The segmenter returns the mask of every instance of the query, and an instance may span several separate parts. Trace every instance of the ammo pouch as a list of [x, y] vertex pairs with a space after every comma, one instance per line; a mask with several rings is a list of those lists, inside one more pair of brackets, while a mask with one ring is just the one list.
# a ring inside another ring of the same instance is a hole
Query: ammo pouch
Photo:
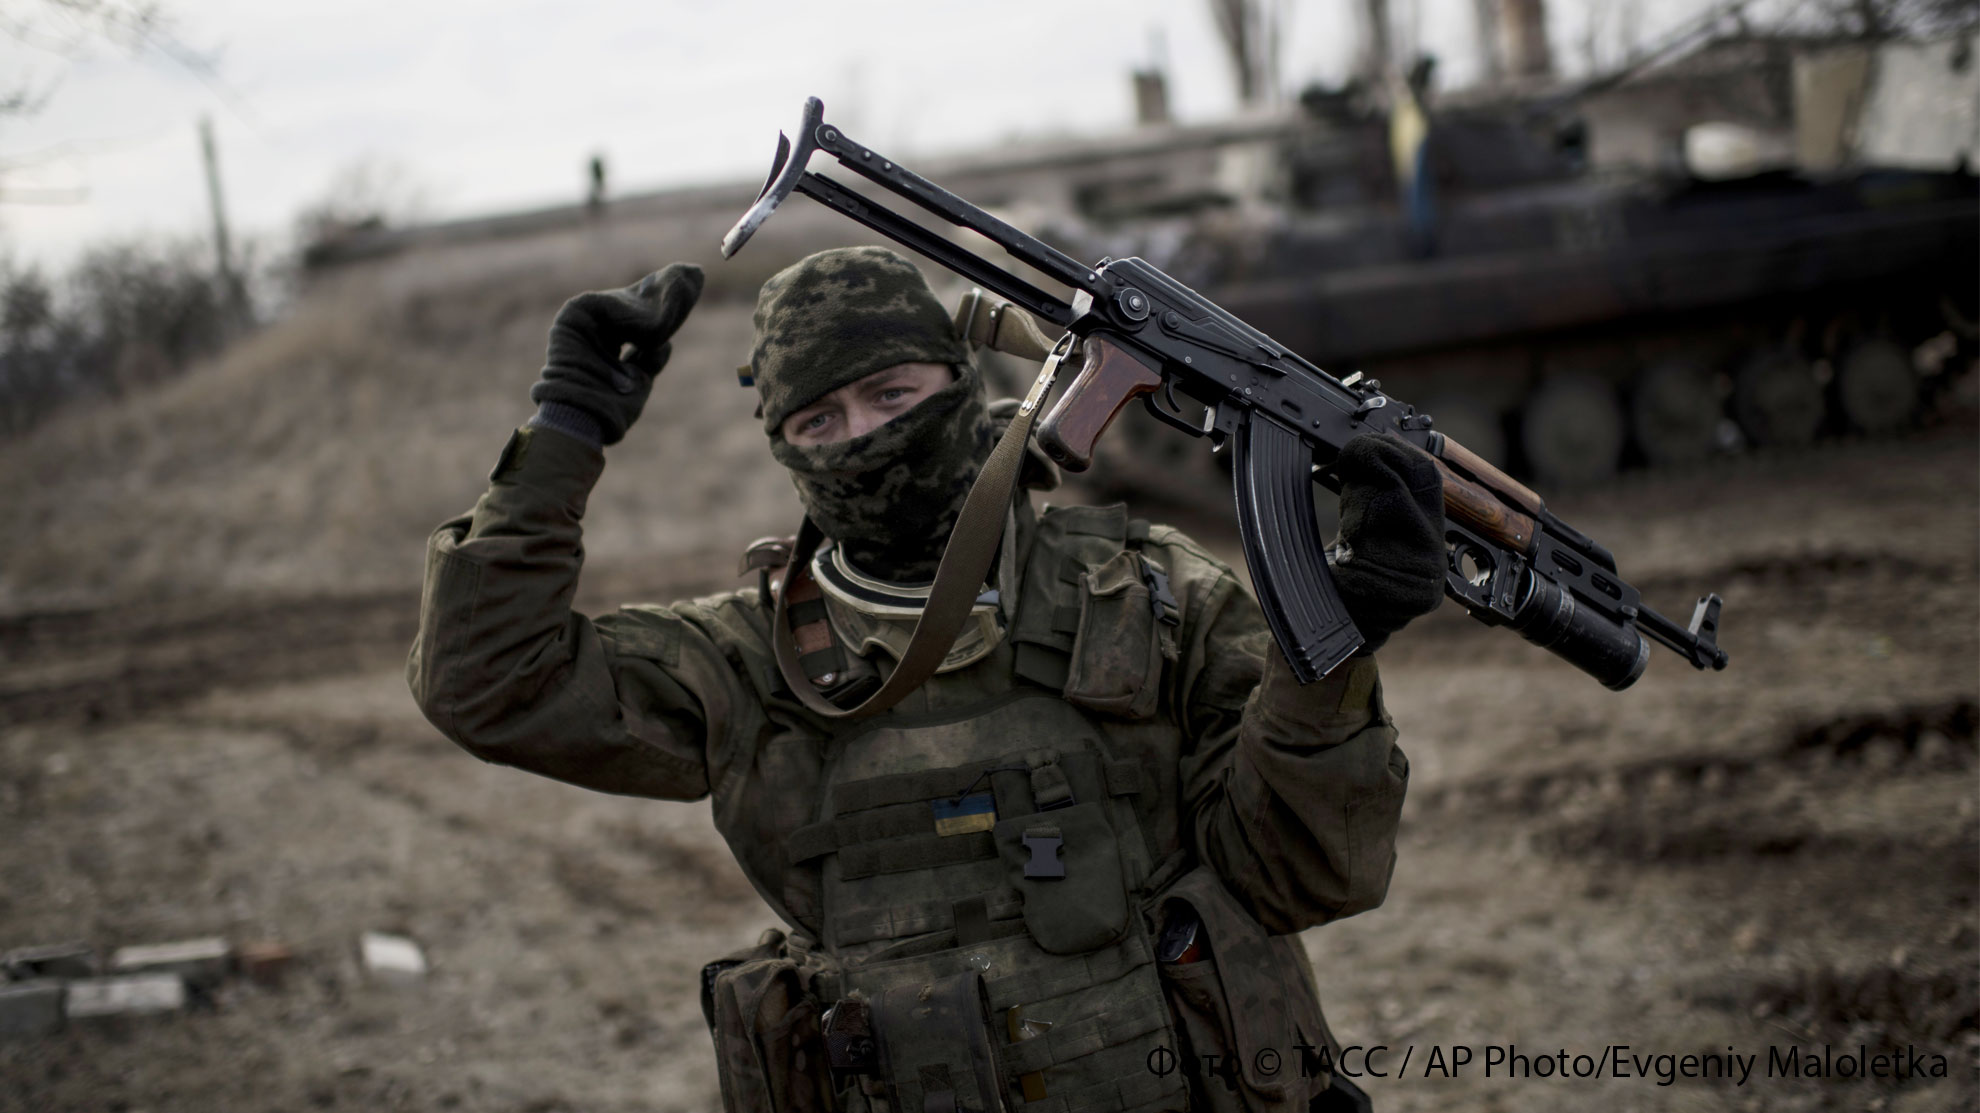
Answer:
[[981, 973], [971, 970], [929, 982], [900, 984], [881, 992], [873, 1007], [873, 1028], [877, 1040], [881, 1080], [889, 1087], [897, 1113], [986, 1113], [1002, 1109], [1002, 1076], [990, 1038], [989, 1005]]
[[1025, 587], [1009, 637], [1014, 649], [1014, 671], [1024, 679], [1059, 692], [1073, 705], [1112, 718], [1143, 721], [1158, 714], [1165, 663], [1177, 657], [1176, 633], [1181, 617], [1179, 604], [1170, 591], [1166, 570], [1141, 551], [1149, 529], [1147, 522], [1128, 519], [1123, 506], [1054, 509], [1041, 519], [1038, 550], [1055, 552], [1057, 559], [1037, 562], [1026, 571]]
[[1199, 866], [1170, 886], [1159, 905], [1168, 916], [1192, 910], [1200, 921], [1200, 938], [1207, 935], [1208, 961], [1158, 964], [1162, 987], [1177, 1025], [1179, 1065], [1191, 1092], [1191, 1110], [1218, 1113], [1306, 1112], [1312, 1099], [1327, 1089], [1336, 1048], [1313, 991], [1308, 964], [1297, 935], [1268, 935], [1235, 901], [1211, 867]]
[[1128, 904], [1117, 840], [1099, 801], [1090, 800], [1053, 810], [1019, 816], [996, 823], [993, 836], [1022, 900], [1022, 914], [1026, 930], [1042, 950], [1055, 955], [1078, 955], [1117, 941], [1128, 928]]
[[1080, 577], [1079, 618], [1064, 693], [1066, 699], [1080, 706], [1121, 718], [1138, 719], [1150, 717], [1158, 711], [1166, 630], [1158, 631], [1158, 621], [1165, 615], [1161, 603], [1150, 591], [1158, 571], [1137, 549], [1126, 549]]
[[807, 972], [785, 954], [783, 933], [771, 928], [757, 946], [707, 965], [702, 972], [703, 1009], [714, 1041], [723, 1108], [730, 1113], [822, 1113], [835, 1107], [830, 1094], [818, 1005], [807, 989]]

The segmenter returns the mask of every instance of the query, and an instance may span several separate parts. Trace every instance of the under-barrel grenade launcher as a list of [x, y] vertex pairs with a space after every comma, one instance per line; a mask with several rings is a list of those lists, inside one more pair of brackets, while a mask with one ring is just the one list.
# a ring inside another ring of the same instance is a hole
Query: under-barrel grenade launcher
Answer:
[[[803, 193], [1066, 331], [1032, 395], [1041, 400], [1060, 359], [1075, 341], [1083, 346], [1083, 368], [1036, 427], [1038, 441], [1052, 458], [1073, 472], [1090, 467], [1094, 444], [1123, 407], [1136, 397], [1161, 421], [1234, 451], [1234, 486], [1242, 543], [1251, 578], [1274, 637], [1301, 683], [1326, 674], [1363, 644], [1334, 586], [1315, 518], [1310, 483], [1338, 487], [1328, 467], [1347, 441], [1363, 432], [1397, 437], [1430, 454], [1442, 477], [1447, 525], [1446, 593], [1487, 625], [1506, 625], [1617, 690], [1641, 676], [1654, 639], [1701, 668], [1724, 669], [1729, 658], [1715, 643], [1722, 601], [1715, 593], [1700, 598], [1686, 627], [1642, 604], [1639, 591], [1620, 576], [1611, 552], [1554, 516], [1535, 493], [1434, 428], [1431, 416], [1383, 393], [1378, 382], [1355, 373], [1338, 380], [1140, 258], [1104, 260], [1090, 268], [869, 149], [823, 121], [822, 101], [809, 98], [794, 142], [782, 134], [764, 191], [721, 243], [724, 257], [732, 255], [792, 192]], [[807, 171], [810, 156], [822, 150], [850, 170], [952, 224], [979, 232], [1025, 264], [1075, 292], [1068, 302], [827, 177]], [[1204, 407], [1198, 418], [1184, 411], [1179, 395]]]

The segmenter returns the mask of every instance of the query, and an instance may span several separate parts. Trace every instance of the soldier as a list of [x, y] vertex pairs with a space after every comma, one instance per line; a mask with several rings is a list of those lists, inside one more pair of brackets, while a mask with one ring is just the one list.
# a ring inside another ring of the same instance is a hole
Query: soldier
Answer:
[[[513, 435], [476, 507], [434, 532], [409, 683], [433, 724], [475, 755], [605, 792], [711, 802], [714, 820], [750, 880], [789, 928], [703, 971], [703, 1006], [714, 1030], [725, 1106], [732, 1110], [1287, 1110], [1357, 1108], [1359, 1093], [1329, 1072], [1331, 1040], [1297, 931], [1377, 906], [1386, 894], [1408, 769], [1366, 651], [1318, 682], [1299, 686], [1233, 572], [1181, 532], [1129, 518], [1121, 506], [1034, 509], [1027, 494], [1013, 499], [988, 583], [936, 674], [889, 711], [858, 720], [828, 719], [793, 697], [807, 683], [841, 706], [859, 702], [899, 660], [965, 496], [1014, 406], [990, 406], [966, 345], [911, 262], [870, 246], [816, 253], [771, 278], [757, 300], [751, 364], [769, 444], [828, 543], [799, 568], [780, 545], [752, 546], [762, 584], [720, 596], [587, 618], [569, 610], [581, 565], [580, 518], [605, 454], [636, 418], [703, 281], [699, 269], [677, 263], [624, 290], [578, 295], [555, 318], [534, 417]], [[1342, 542], [1333, 553], [1339, 589], [1371, 648], [1441, 600], [1444, 559], [1440, 482], [1426, 456], [1366, 437], [1341, 454]], [[786, 677], [772, 655], [772, 591], [787, 591], [804, 675]], [[1049, 487], [1056, 477], [1041, 454], [1028, 462], [1027, 486]]]

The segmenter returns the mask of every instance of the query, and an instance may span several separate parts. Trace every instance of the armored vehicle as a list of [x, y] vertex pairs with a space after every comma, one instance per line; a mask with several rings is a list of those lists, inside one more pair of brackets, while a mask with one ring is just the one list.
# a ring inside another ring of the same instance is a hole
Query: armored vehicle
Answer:
[[[1079, 253], [1141, 254], [1337, 375], [1358, 369], [1431, 414], [1443, 429], [1501, 465], [1555, 487], [1597, 482], [1625, 467], [1682, 465], [1743, 448], [1800, 448], [1832, 434], [1889, 434], [1912, 426], [1949, 382], [1972, 368], [1980, 306], [1980, 190], [1971, 171], [1974, 66], [1957, 41], [1866, 48], [1750, 39], [1712, 44], [1676, 62], [1596, 87], [1504, 91], [1428, 108], [1413, 150], [1394, 144], [1393, 116], [1348, 93], [1308, 95], [1307, 112], [1272, 129], [1232, 128], [1213, 162], [1176, 160], [1190, 181], [1152, 179], [1146, 160], [1110, 176], [1097, 154], [1062, 169], [1077, 207], [1062, 238]], [[1123, 470], [1142, 487], [1181, 480], [1168, 469], [1200, 451], [1148, 423], [1127, 435], [1145, 468]], [[1933, 133], [1892, 117], [1923, 96], [1949, 121]], [[1868, 50], [1878, 65], [1840, 66]], [[1191, 151], [1212, 149], [1194, 132]]]

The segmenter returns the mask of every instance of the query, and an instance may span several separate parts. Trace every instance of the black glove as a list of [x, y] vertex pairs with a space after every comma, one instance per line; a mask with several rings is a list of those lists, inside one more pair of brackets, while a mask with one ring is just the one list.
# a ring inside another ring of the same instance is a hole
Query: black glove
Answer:
[[[567, 406], [583, 412], [597, 423], [602, 444], [616, 444], [640, 413], [651, 390], [653, 379], [666, 363], [672, 349], [668, 341], [700, 296], [705, 278], [700, 267], [676, 262], [623, 289], [582, 293], [564, 303], [550, 330], [546, 366], [530, 393], [531, 401]], [[624, 360], [619, 355], [630, 344], [631, 349]]]
[[1447, 564], [1441, 476], [1431, 457], [1421, 450], [1390, 437], [1362, 434], [1347, 442], [1333, 467], [1340, 478], [1340, 540], [1336, 548], [1332, 571], [1347, 610], [1366, 641], [1362, 653], [1372, 652], [1413, 619], [1433, 611], [1442, 602]]

